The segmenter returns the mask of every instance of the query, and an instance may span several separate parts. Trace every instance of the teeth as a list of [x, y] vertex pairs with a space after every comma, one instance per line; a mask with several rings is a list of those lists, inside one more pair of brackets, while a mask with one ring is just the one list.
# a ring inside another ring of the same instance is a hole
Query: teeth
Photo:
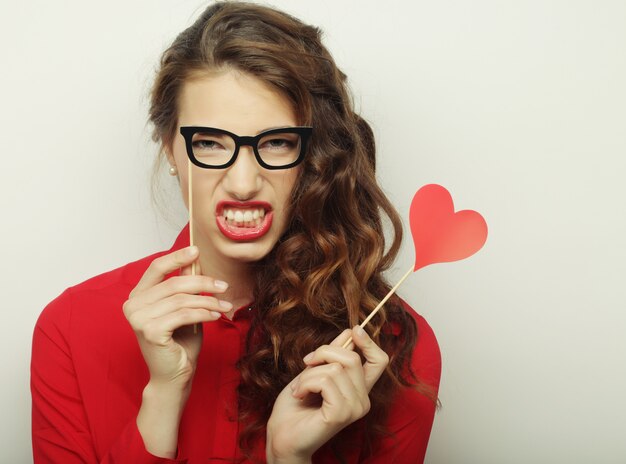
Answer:
[[248, 227], [252, 227], [260, 225], [265, 215], [265, 211], [262, 207], [257, 209], [247, 209], [243, 210], [231, 209], [224, 209], [222, 215], [228, 222], [239, 227], [247, 226]]

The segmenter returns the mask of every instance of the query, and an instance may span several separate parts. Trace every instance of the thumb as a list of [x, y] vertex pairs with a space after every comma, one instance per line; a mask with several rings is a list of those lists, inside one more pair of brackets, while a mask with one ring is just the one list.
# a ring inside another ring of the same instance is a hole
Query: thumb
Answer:
[[359, 326], [355, 326], [352, 330], [352, 334], [353, 342], [362, 354], [366, 361], [363, 366], [364, 371], [365, 383], [369, 391], [380, 377], [384, 371], [389, 362], [389, 357], [370, 337], [364, 329]]

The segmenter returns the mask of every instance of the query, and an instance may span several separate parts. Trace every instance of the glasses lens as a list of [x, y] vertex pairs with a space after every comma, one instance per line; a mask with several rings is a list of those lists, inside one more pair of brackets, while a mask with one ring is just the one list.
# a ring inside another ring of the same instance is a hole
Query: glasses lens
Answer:
[[192, 143], [193, 153], [196, 159], [201, 163], [211, 166], [219, 166], [225, 164], [232, 158], [235, 148], [235, 142], [229, 135], [217, 132], [207, 131], [202, 132], [197, 132], [193, 134]]
[[259, 141], [257, 147], [258, 152], [262, 160], [267, 164], [271, 166], [285, 166], [290, 164], [297, 160], [300, 155], [302, 144], [300, 135], [296, 133], [284, 132], [276, 132], [263, 137]]

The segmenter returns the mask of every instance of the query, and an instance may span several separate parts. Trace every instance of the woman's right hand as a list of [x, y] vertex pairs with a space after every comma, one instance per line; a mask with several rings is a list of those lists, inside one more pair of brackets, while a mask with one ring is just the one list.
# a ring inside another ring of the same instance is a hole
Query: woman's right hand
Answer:
[[[191, 264], [198, 258], [198, 248], [194, 246], [178, 250], [155, 259], [149, 266], [136, 286], [131, 292], [123, 308], [125, 315], [136, 334], [140, 348], [150, 373], [150, 385], [164, 387], [177, 387], [183, 390], [190, 388], [191, 383], [202, 341], [201, 322], [213, 321], [232, 309], [231, 304], [211, 296], [198, 295], [202, 292], [220, 294], [226, 290], [227, 284], [202, 275], [191, 276]], [[165, 276], [182, 267], [181, 275], [164, 280]], [[194, 324], [198, 324], [198, 330], [194, 330]]]
[[[202, 322], [215, 320], [233, 308], [231, 304], [211, 296], [204, 296], [199, 293], [221, 294], [228, 288], [227, 284], [202, 275], [200, 270], [196, 276], [191, 275], [191, 265], [198, 257], [199, 250], [195, 246], [185, 248], [160, 257], [153, 261], [129, 296], [123, 307], [124, 313], [135, 333], [151, 378], [143, 391], [142, 402], [136, 422], [147, 451], [156, 456], [173, 459], [176, 454], [179, 423], [189, 394], [202, 342]], [[167, 275], [180, 268], [181, 275], [164, 280]], [[198, 323], [197, 331], [193, 326]]]

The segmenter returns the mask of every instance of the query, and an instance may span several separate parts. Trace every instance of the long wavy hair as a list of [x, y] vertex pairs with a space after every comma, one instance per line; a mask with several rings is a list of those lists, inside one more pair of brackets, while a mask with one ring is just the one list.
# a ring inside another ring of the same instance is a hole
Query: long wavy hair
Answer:
[[[293, 193], [287, 228], [269, 255], [254, 265], [256, 280], [254, 294], [257, 310], [248, 334], [246, 351], [237, 364], [242, 378], [238, 390], [240, 422], [245, 425], [240, 435], [240, 446], [248, 458], [263, 436], [277, 394], [304, 368], [302, 357], [335, 338], [343, 329], [354, 326], [364, 319], [390, 288], [382, 274], [395, 260], [402, 238], [402, 226], [398, 214], [377, 183], [375, 173], [375, 144], [371, 128], [354, 110], [346, 79], [321, 41], [321, 31], [289, 15], [271, 8], [249, 3], [228, 1], [210, 5], [191, 26], [180, 34], [163, 54], [151, 94], [150, 121], [154, 124], [153, 139], [163, 146], [170, 145], [177, 131], [178, 97], [185, 80], [202, 72], [232, 68], [256, 77], [285, 95], [292, 103], [300, 123], [313, 126], [314, 132]], [[403, 308], [399, 298], [393, 297], [367, 327], [368, 333], [390, 357], [390, 363], [370, 394], [371, 410], [363, 419], [345, 429], [327, 444], [338, 457], [342, 454], [341, 445], [359, 433], [360, 442], [372, 446], [364, 453], [374, 452], [377, 437], [385, 433], [383, 425], [395, 390], [404, 386], [422, 388], [410, 369], [410, 362], [417, 336], [416, 324]], [[392, 226], [388, 243], [383, 228], [385, 220]]]

